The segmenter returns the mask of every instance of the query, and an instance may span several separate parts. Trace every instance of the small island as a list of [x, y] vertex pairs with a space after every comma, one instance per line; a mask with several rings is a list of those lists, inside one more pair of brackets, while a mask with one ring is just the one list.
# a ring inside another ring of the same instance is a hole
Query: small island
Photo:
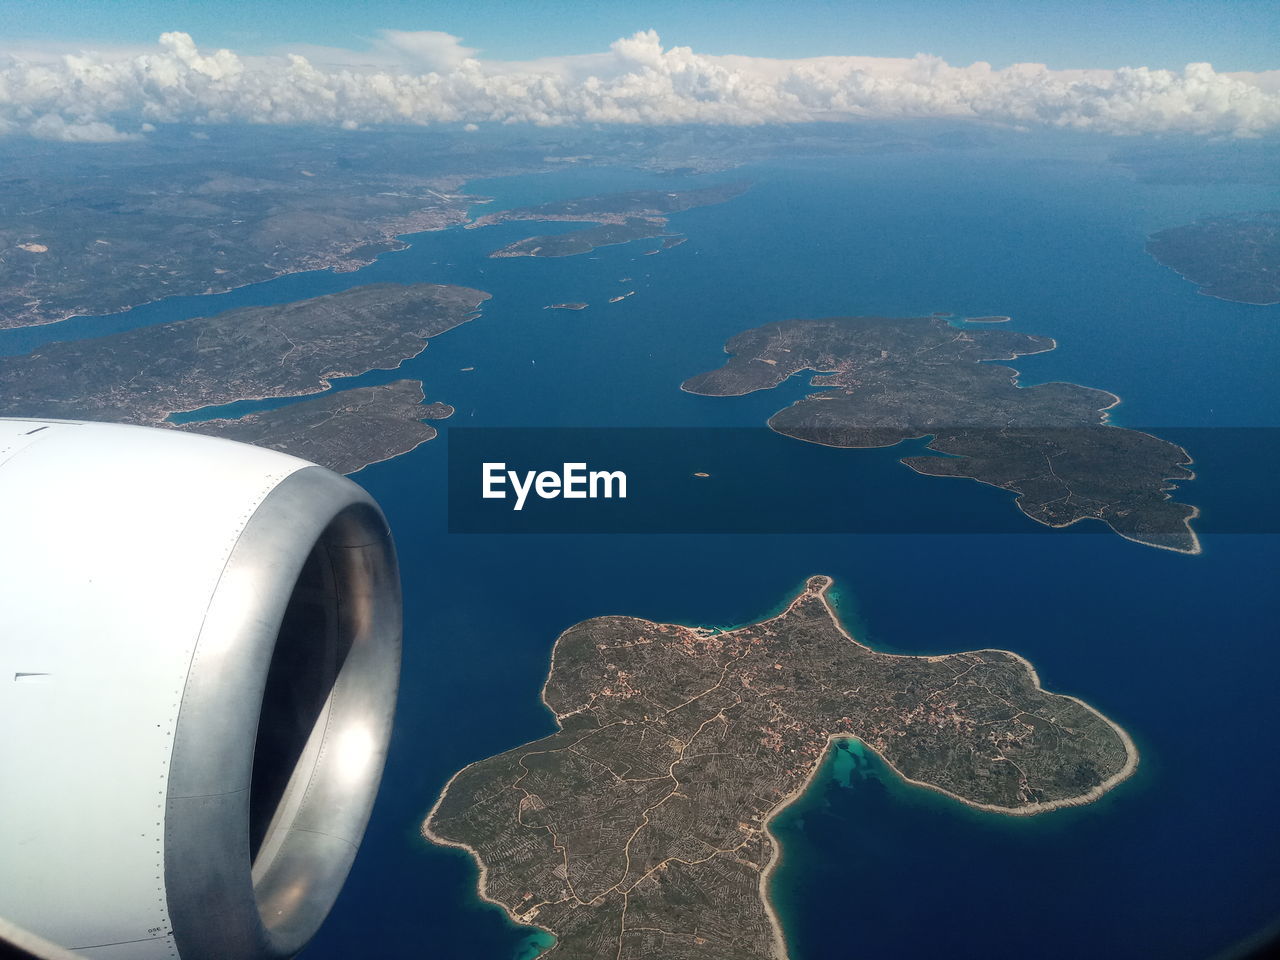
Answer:
[[580, 221], [607, 224], [624, 224], [635, 218], [654, 219], [697, 207], [721, 203], [740, 195], [750, 187], [749, 181], [738, 181], [694, 190], [676, 191], [633, 191], [551, 202], [528, 207], [514, 208], [483, 215], [467, 225], [465, 229], [473, 229], [489, 225], [515, 221]]
[[422, 827], [428, 839], [467, 850], [480, 864], [480, 893], [519, 922], [537, 924], [557, 937], [547, 958], [661, 957], [667, 960], [783, 960], [787, 949], [769, 898], [769, 875], [780, 854], [768, 823], [806, 788], [833, 742], [854, 737], [881, 755], [904, 779], [984, 810], [1025, 816], [1095, 800], [1133, 773], [1139, 755], [1125, 731], [1079, 699], [1044, 691], [1032, 666], [1018, 655], [997, 649], [937, 656], [894, 656], [862, 646], [844, 630], [827, 599], [832, 579], [817, 575], [775, 618], [725, 631], [615, 616], [587, 620], [558, 637], [542, 697], [560, 728], [546, 738], [472, 764], [452, 777]]
[[503, 258], [529, 256], [536, 257], [562, 257], [588, 253], [599, 247], [629, 243], [633, 240], [657, 237], [669, 237], [663, 220], [653, 221], [636, 218], [621, 224], [606, 224], [559, 234], [534, 236], [516, 242], [489, 254], [490, 258]]
[[[91, 339], [50, 343], [26, 356], [0, 357], [1, 416], [88, 419], [163, 426], [174, 413], [189, 413], [238, 401], [298, 397], [324, 393], [333, 378], [354, 376], [376, 369], [394, 369], [426, 348], [429, 339], [479, 316], [477, 309], [490, 295], [482, 291], [457, 286], [383, 283], [356, 287], [342, 292], [268, 307], [245, 307], [210, 316], [170, 322]], [[395, 390], [380, 387], [352, 399], [349, 394], [294, 411], [284, 407], [235, 421], [208, 421], [186, 424], [183, 429], [247, 438], [346, 471], [356, 459], [359, 467], [394, 456], [435, 435], [434, 430], [417, 422], [422, 417], [439, 419], [440, 411], [415, 407], [406, 426], [405, 385]], [[340, 452], [336, 437], [349, 435], [358, 418], [370, 432], [356, 446], [360, 454]], [[388, 402], [389, 408], [374, 416], [373, 407]], [[359, 400], [358, 410], [342, 405]]]
[[591, 222], [599, 225], [558, 234], [531, 236], [490, 253], [493, 258], [524, 257], [562, 257], [588, 253], [601, 246], [627, 243], [635, 239], [663, 238], [662, 249], [670, 249], [687, 239], [666, 229], [668, 215], [697, 207], [724, 202], [743, 193], [750, 185], [746, 182], [736, 182], [702, 189], [683, 191], [637, 191], [576, 199], [496, 212], [485, 215], [466, 225], [468, 229], [515, 221]]
[[1280, 303], [1280, 210], [1206, 218], [1155, 233], [1148, 238], [1146, 249], [1158, 262], [1199, 286], [1199, 292], [1216, 298], [1253, 305], [1274, 305]]
[[844, 317], [771, 323], [734, 336], [725, 346], [730, 357], [723, 367], [688, 379], [681, 388], [688, 392], [721, 398], [774, 388], [801, 370], [814, 372], [809, 385], [821, 388], [770, 417], [768, 427], [786, 436], [831, 447], [862, 448], [892, 446], [905, 440], [930, 437], [927, 449], [940, 455], [907, 456], [901, 461], [922, 475], [974, 479], [1015, 493], [1017, 506], [1029, 517], [1051, 527], [1064, 527], [1086, 519], [1100, 520], [1123, 537], [1142, 544], [1189, 554], [1201, 552], [1191, 524], [1199, 509], [1170, 499], [1176, 481], [1192, 479], [1191, 458], [1181, 447], [1143, 432], [1109, 425], [1107, 411], [1121, 400], [1105, 391], [1061, 381], [1021, 387], [1016, 369], [990, 362], [1054, 350], [1054, 340], [1022, 333], [994, 324], [956, 327], [936, 315], [916, 318]]

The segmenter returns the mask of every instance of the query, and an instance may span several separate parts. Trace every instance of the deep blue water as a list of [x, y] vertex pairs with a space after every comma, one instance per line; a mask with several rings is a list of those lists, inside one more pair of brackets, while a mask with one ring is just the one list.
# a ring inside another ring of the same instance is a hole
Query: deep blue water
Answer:
[[[776, 821], [785, 852], [773, 886], [794, 959], [919, 957], [1206, 958], [1280, 915], [1280, 834], [1274, 818], [1280, 766], [1271, 738], [1279, 723], [1276, 574], [1280, 548], [1274, 536], [1206, 536], [1204, 555], [1189, 558], [1107, 537], [1060, 534], [965, 536], [451, 536], [445, 532], [443, 441], [357, 475], [383, 505], [396, 532], [405, 578], [407, 629], [401, 705], [384, 786], [351, 880], [307, 957], [508, 958], [531, 955], [530, 935], [475, 898], [475, 870], [468, 857], [418, 840], [418, 826], [446, 779], [461, 766], [549, 732], [553, 723], [538, 698], [555, 635], [580, 619], [606, 613], [703, 624], [737, 624], [767, 613], [814, 572], [835, 576], [848, 626], [871, 645], [900, 652], [942, 652], [997, 645], [1028, 656], [1048, 689], [1079, 695], [1129, 729], [1143, 753], [1138, 775], [1095, 805], [1026, 819], [991, 816], [899, 782], [871, 757], [853, 766], [830, 764], [808, 795]], [[423, 378], [428, 399], [455, 404], [457, 426], [755, 425], [803, 391], [802, 382], [737, 400], [694, 397], [677, 390], [682, 379], [720, 363], [724, 339], [750, 326], [785, 317], [864, 313], [1011, 314], [1018, 329], [1058, 338], [1058, 350], [1018, 361], [1026, 383], [1063, 378], [1120, 393], [1116, 422], [1171, 427], [1280, 425], [1280, 393], [1274, 384], [1280, 311], [1207, 299], [1143, 252], [1144, 234], [1203, 214], [1275, 205], [1255, 187], [1150, 187], [1095, 159], [1096, 149], [1050, 160], [1025, 151], [859, 158], [748, 169], [758, 185], [738, 200], [673, 217], [690, 242], [654, 257], [645, 241], [564, 260], [484, 259], [485, 253], [529, 233], [528, 224], [425, 234], [357, 274], [299, 274], [214, 297], [176, 298], [119, 315], [0, 335], [0, 352], [20, 352], [52, 339], [309, 296], [381, 280], [463, 283], [492, 292], [481, 318], [441, 337], [400, 369], [335, 383], [340, 389], [409, 376]], [[989, 514], [992, 531], [1024, 523], [1003, 492], [975, 484], [914, 477], [889, 454], [833, 451], [833, 455], [881, 457], [877, 468], [903, 476], [887, 511], [910, 511], [923, 495], [954, 510]], [[490, 180], [471, 187], [504, 205], [674, 181], [624, 169]], [[1236, 460], [1207, 463], [1184, 496], [1208, 507], [1260, 486]], [[584, 312], [543, 311], [545, 303], [591, 300]], [[780, 437], [773, 475], [785, 477], [787, 441]], [[638, 294], [616, 305], [603, 301], [630, 288]]]

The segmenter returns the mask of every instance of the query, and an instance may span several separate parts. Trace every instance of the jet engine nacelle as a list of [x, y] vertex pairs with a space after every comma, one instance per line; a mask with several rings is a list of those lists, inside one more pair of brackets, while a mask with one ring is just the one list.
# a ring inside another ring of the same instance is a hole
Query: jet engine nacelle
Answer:
[[0, 420], [0, 918], [91, 958], [226, 960], [290, 957], [306, 945], [330, 909], [348, 873], [367, 823], [386, 755], [398, 683], [401, 633], [400, 587], [394, 549], [383, 515], [368, 494], [349, 480], [293, 457], [246, 445], [161, 429], [71, 422]]

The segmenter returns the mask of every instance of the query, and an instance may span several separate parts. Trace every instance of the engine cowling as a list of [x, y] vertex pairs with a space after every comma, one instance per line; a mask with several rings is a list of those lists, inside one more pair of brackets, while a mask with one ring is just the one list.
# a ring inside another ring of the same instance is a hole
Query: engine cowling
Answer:
[[400, 585], [392, 538], [377, 504], [353, 482], [305, 461], [251, 446], [161, 429], [71, 422], [0, 420], [0, 842], [0, 916], [47, 939], [94, 958], [280, 958], [295, 955], [318, 929], [345, 881], [370, 814], [386, 755], [398, 686], [401, 634]]

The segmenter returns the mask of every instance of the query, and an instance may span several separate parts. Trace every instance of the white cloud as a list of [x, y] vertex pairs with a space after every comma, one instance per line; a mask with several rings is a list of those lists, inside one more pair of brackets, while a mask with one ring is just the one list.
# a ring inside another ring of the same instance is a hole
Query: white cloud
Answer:
[[110, 124], [99, 121], [91, 121], [79, 123], [69, 122], [57, 114], [45, 114], [31, 122], [28, 129], [31, 135], [39, 139], [67, 142], [97, 143], [116, 142], [139, 139], [140, 135], [120, 132]]
[[408, 31], [382, 30], [367, 41], [368, 47], [360, 50], [309, 44], [277, 45], [272, 52], [277, 56], [299, 55], [326, 70], [352, 69], [362, 71], [377, 69], [404, 72], [448, 71], [454, 69], [463, 61], [474, 56], [479, 50], [463, 46], [461, 39], [448, 33], [436, 31]]
[[1242, 81], [1271, 93], [1280, 93], [1280, 69], [1258, 72], [1241, 72], [1226, 74], [1231, 77]]
[[435, 71], [448, 71], [456, 68], [479, 51], [472, 48], [464, 47], [459, 38], [443, 32], [433, 31], [407, 31], [384, 30], [380, 32], [378, 45], [392, 52], [398, 59], [422, 70]]
[[279, 56], [239, 56], [230, 51], [201, 52], [187, 33], [165, 33], [154, 50], [11, 57], [0, 65], [0, 129], [62, 139], [100, 140], [132, 137], [117, 130], [167, 122], [317, 124], [355, 128], [392, 123], [672, 124], [677, 123], [750, 124], [918, 117], [966, 118], [1005, 125], [1072, 128], [1118, 134], [1152, 132], [1253, 136], [1280, 128], [1280, 95], [1274, 73], [1219, 75], [1207, 64], [1191, 64], [1179, 72], [1128, 66], [1114, 70], [1053, 71], [1040, 64], [1018, 64], [999, 71], [982, 62], [959, 68], [925, 54], [909, 59], [839, 57], [787, 60], [697, 54], [688, 47], [663, 48], [657, 34], [649, 30], [614, 42], [607, 52], [517, 63], [481, 60], [457, 38], [445, 33], [382, 31], [363, 52], [319, 47], [293, 48]]

